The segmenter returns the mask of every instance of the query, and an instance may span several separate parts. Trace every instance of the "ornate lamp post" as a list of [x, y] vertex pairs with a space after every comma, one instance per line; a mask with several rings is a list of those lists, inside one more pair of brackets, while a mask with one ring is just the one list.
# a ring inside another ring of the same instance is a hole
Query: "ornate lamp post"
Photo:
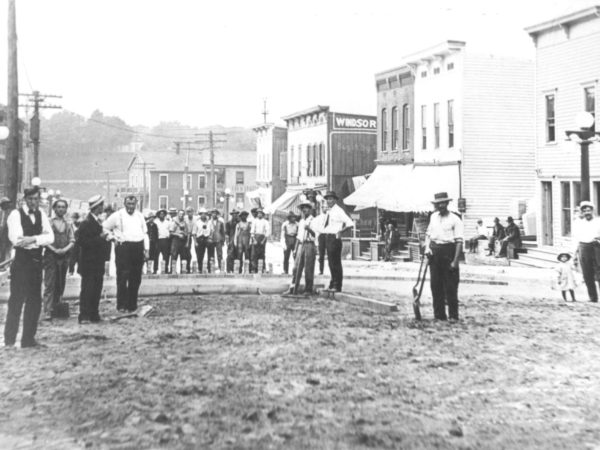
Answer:
[[567, 136], [568, 140], [579, 143], [581, 151], [581, 201], [590, 200], [590, 185], [589, 162], [589, 145], [598, 141], [600, 134], [593, 129], [595, 121], [594, 116], [588, 112], [581, 112], [576, 115], [575, 119], [575, 123], [579, 130], [569, 130], [565, 132]]

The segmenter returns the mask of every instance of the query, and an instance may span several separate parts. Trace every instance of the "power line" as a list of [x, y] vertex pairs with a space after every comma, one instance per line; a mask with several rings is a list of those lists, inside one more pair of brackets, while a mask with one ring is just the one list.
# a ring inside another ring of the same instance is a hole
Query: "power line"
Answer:
[[87, 120], [107, 127], [116, 129], [134, 134], [143, 135], [152, 137], [156, 137], [168, 139], [180, 139], [183, 137], [181, 136], [165, 135], [161, 134], [145, 132], [136, 130], [132, 128], [118, 125], [112, 124], [95, 119], [91, 118]]

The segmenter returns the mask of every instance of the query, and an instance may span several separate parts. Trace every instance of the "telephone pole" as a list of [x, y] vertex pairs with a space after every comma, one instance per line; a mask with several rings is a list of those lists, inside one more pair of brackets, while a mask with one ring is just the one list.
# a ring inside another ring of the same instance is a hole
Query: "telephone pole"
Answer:
[[200, 133], [195, 135], [204, 137], [204, 139], [196, 142], [208, 143], [210, 152], [210, 168], [211, 176], [210, 174], [211, 197], [211, 205], [214, 209], [217, 204], [217, 186], [215, 172], [215, 145], [227, 142], [225, 133], [215, 133], [211, 130], [207, 133]]
[[39, 109], [61, 109], [62, 107], [58, 105], [42, 104], [47, 98], [62, 98], [62, 96], [49, 94], [42, 94], [38, 91], [34, 91], [30, 94], [18, 94], [21, 96], [28, 97], [29, 105], [20, 105], [25, 106], [33, 105], [34, 112], [30, 120], [30, 138], [33, 144], [33, 177], [39, 177], [39, 156], [40, 134], [40, 124]]
[[267, 122], [267, 117], [268, 113], [267, 108], [267, 98], [263, 99], [263, 111], [261, 114], [263, 115], [264, 123], [265, 125]]
[[9, 0], [8, 3], [8, 67], [8, 72], [7, 113], [7, 125], [9, 129], [9, 135], [6, 142], [6, 161], [5, 194], [11, 201], [15, 208], [17, 199], [19, 179], [19, 140], [20, 134], [18, 112], [18, 70], [17, 47], [16, 18], [16, 13], [15, 0]]
[[183, 191], [183, 209], [186, 209], [187, 205], [187, 198], [192, 187], [190, 184], [189, 189], [187, 185], [189, 169], [190, 157], [190, 151], [202, 151], [208, 148], [192, 148], [192, 145], [200, 143], [202, 141], [194, 140], [186, 140], [184, 141], [174, 141], [173, 144], [175, 145], [176, 153], [179, 154], [181, 150], [181, 146], [185, 144], [187, 146], [185, 163], [184, 164]]

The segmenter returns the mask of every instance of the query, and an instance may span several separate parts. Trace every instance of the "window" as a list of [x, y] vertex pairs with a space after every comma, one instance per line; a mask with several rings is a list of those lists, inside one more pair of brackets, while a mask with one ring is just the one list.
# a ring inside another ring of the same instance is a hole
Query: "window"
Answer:
[[448, 63], [447, 66], [447, 70], [449, 71], [454, 69], [454, 63]]
[[561, 197], [562, 219], [562, 236], [569, 236], [571, 233], [571, 197], [570, 182], [564, 180], [561, 184]]
[[410, 139], [410, 119], [409, 115], [410, 113], [408, 104], [404, 104], [403, 107], [402, 119], [403, 137], [403, 141], [402, 146], [403, 150], [409, 149]]
[[168, 209], [168, 196], [159, 196], [158, 198], [158, 202], [159, 204], [158, 209]]
[[421, 117], [422, 139], [422, 148], [423, 150], [427, 149], [427, 125], [426, 127], [427, 121], [427, 108], [424, 104], [421, 107]]
[[215, 172], [216, 180], [217, 185], [224, 185], [225, 183], [225, 169], [223, 168], [215, 168]]
[[203, 208], [205, 207], [206, 203], [206, 197], [204, 196], [198, 196], [197, 200], [198, 202], [198, 209]]
[[203, 174], [199, 175], [198, 176], [198, 189], [205, 189], [206, 187], [206, 176]]
[[423, 78], [427, 77], [427, 71], [422, 71], [421, 74], [421, 78]]
[[454, 146], [454, 101], [452, 100], [448, 100], [448, 112], [447, 110], [448, 116], [448, 148], [453, 148]]
[[319, 175], [321, 176], [325, 175], [325, 157], [324, 144], [322, 143], [320, 144], [319, 145], [319, 167], [318, 165]]
[[313, 176], [312, 167], [313, 162], [312, 158], [313, 156], [312, 152], [313, 147], [309, 144], [307, 147], [307, 162], [306, 175], [308, 176]]
[[[591, 113], [595, 117], [595, 87], [592, 86], [584, 88], [585, 103], [584, 107], [585, 111]], [[595, 122], [591, 129], [595, 132]]]
[[[244, 203], [244, 194], [242, 193], [236, 193], [235, 200], [237, 206], [241, 208], [243, 207]], [[238, 206], [241, 204], [243, 206]]]
[[317, 160], [318, 156], [318, 147], [315, 143], [312, 147], [312, 172], [313, 176], [317, 176], [319, 175], [317, 171], [318, 169], [318, 164]]
[[242, 171], [236, 171], [236, 184], [239, 185], [243, 185], [244, 183], [244, 172]]
[[440, 144], [440, 126], [439, 107], [439, 103], [435, 103], [434, 106], [434, 148], [439, 148]]
[[433, 73], [435, 75], [439, 74], [440, 73], [440, 69], [441, 68], [438, 67], [434, 68]]
[[295, 159], [294, 148], [292, 145], [290, 148], [290, 175], [291, 177], [295, 177]]
[[159, 177], [159, 189], [168, 189], [168, 175], [166, 174], [160, 174]]
[[399, 126], [398, 119], [398, 108], [393, 106], [392, 111], [392, 140], [391, 149], [394, 150], [398, 150], [398, 137], [399, 129], [398, 131]]
[[555, 97], [553, 94], [545, 95], [546, 119], [546, 142], [555, 142]]
[[184, 189], [190, 191], [192, 188], [192, 175], [188, 174], [184, 174]]
[[581, 202], [581, 183], [578, 181], [574, 181], [573, 184], [572, 188], [573, 194], [573, 205], [578, 206]]
[[286, 151], [282, 151], [279, 156], [280, 156], [279, 162], [280, 162], [279, 172], [279, 176], [283, 181], [287, 181], [287, 153]]
[[383, 108], [381, 114], [381, 127], [382, 131], [381, 140], [381, 148], [383, 152], [387, 151], [387, 112], [385, 108]]
[[302, 149], [301, 145], [298, 146], [297, 159], [297, 171], [296, 175], [298, 178], [301, 177], [302, 173]]

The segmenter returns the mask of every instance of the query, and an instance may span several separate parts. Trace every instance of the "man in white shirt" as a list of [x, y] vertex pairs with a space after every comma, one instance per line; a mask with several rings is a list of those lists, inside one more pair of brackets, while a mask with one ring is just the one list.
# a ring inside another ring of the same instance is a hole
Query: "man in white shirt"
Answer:
[[[448, 210], [448, 205], [451, 200], [445, 192], [434, 194], [433, 203], [437, 211], [431, 215], [426, 234], [425, 253], [430, 259], [430, 283], [433, 300], [434, 317], [438, 320], [447, 320], [449, 315], [450, 320], [459, 320], [458, 290], [459, 280], [459, 259], [462, 253], [464, 237], [464, 228], [462, 220]], [[448, 306], [448, 315], [446, 315], [446, 302]]]
[[581, 201], [580, 208], [583, 218], [578, 220], [572, 230], [575, 257], [580, 263], [583, 276], [588, 292], [589, 298], [591, 302], [598, 302], [598, 291], [596, 285], [596, 280], [600, 280], [600, 219], [594, 215], [594, 206], [592, 202], [588, 201]]
[[342, 250], [342, 241], [341, 237], [343, 232], [354, 227], [354, 222], [337, 203], [338, 197], [336, 193], [328, 190], [324, 196], [329, 210], [325, 214], [323, 229], [323, 233], [325, 236], [325, 240], [328, 262], [331, 278], [329, 289], [341, 293], [343, 281], [343, 271], [341, 258]]
[[476, 231], [476, 235], [469, 240], [469, 253], [476, 253], [478, 249], [478, 242], [481, 238], [487, 240], [489, 237], [489, 232], [486, 226], [483, 225], [483, 220], [479, 219], [477, 222]]
[[[199, 209], [200, 218], [195, 222], [192, 233], [196, 255], [197, 255], [198, 269], [199, 273], [202, 273], [202, 271], [204, 256], [210, 250], [210, 238], [212, 231], [211, 224], [208, 218], [207, 210], [204, 207]], [[207, 269], [208, 273], [211, 273], [210, 254], [208, 254]]]
[[11, 212], [7, 219], [8, 237], [15, 250], [15, 257], [10, 269], [10, 294], [4, 332], [4, 338], [5, 346], [10, 347], [14, 346], [19, 326], [21, 313], [24, 306], [21, 348], [38, 346], [35, 339], [42, 301], [41, 293], [42, 275], [42, 247], [52, 244], [54, 240], [54, 234], [47, 216], [39, 210], [40, 195], [38, 186], [24, 190], [25, 204], [20, 208]]
[[185, 249], [187, 242], [187, 236], [186, 231], [187, 227], [185, 219], [185, 213], [183, 210], [179, 210], [176, 217], [172, 219], [170, 223], [171, 247], [171, 264], [177, 264], [178, 258], [181, 258], [182, 264], [185, 259], [186, 254]]
[[317, 239], [318, 251], [319, 275], [323, 275], [324, 271], [324, 267], [326, 252], [326, 236], [323, 232], [325, 221], [326, 221], [328, 208], [326, 204], [321, 205], [321, 212], [316, 218], [313, 222], [313, 227], [318, 233]]
[[170, 220], [167, 219], [167, 211], [164, 209], [159, 209], [156, 214], [155, 224], [157, 225], [158, 235], [158, 245], [157, 243], [158, 250], [155, 255], [154, 266], [154, 271], [158, 269], [159, 255], [161, 255], [165, 264], [165, 271], [167, 274], [171, 272], [170, 263], [171, 244], [170, 231]]
[[141, 212], [136, 210], [137, 202], [137, 197], [131, 195], [126, 197], [124, 201], [124, 207], [109, 217], [103, 224], [103, 228], [109, 235], [111, 240], [115, 241], [115, 256], [117, 275], [117, 311], [122, 312], [134, 312], [137, 308], [138, 293], [141, 282], [143, 265], [149, 254], [149, 238], [147, 232], [146, 222]]
[[289, 211], [287, 220], [282, 224], [281, 233], [281, 243], [284, 249], [283, 270], [285, 274], [288, 274], [289, 268], [289, 262], [290, 256], [295, 249], [298, 233], [298, 224], [296, 220], [296, 215], [293, 211]]
[[312, 214], [313, 204], [307, 201], [299, 205], [302, 212], [302, 218], [298, 225], [297, 239], [299, 244], [296, 255], [293, 275], [291, 293], [297, 294], [296, 289], [297, 280], [301, 279], [303, 270], [305, 275], [305, 287], [304, 294], [309, 295], [313, 293], [314, 283], [314, 275], [316, 255], [316, 233], [312, 226], [316, 220]]
[[258, 273], [258, 261], [262, 260], [263, 262], [262, 272], [265, 270], [264, 264], [265, 258], [265, 253], [267, 240], [270, 235], [270, 224], [264, 217], [264, 212], [262, 208], [257, 208], [257, 217], [251, 222], [251, 240], [254, 242], [252, 250], [251, 273]]

